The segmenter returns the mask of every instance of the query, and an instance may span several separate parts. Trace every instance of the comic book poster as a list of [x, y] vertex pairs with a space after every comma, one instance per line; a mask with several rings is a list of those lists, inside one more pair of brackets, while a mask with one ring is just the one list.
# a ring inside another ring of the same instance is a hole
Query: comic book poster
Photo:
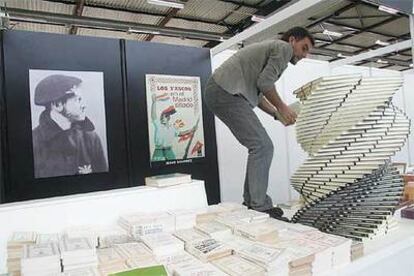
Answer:
[[149, 141], [151, 166], [156, 165], [170, 165], [184, 163], [189, 163], [202, 159], [205, 155], [205, 150], [203, 126], [200, 79], [199, 77], [187, 76], [159, 75], [149, 74], [146, 77], [146, 89], [148, 120]]

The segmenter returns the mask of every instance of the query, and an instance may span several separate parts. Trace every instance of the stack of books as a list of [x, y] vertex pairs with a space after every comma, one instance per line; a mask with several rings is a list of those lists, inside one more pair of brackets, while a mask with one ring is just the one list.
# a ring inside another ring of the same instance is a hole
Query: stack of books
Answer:
[[192, 181], [191, 176], [190, 174], [177, 173], [173, 173], [171, 174], [167, 174], [148, 177], [145, 178], [145, 183], [147, 186], [158, 187], [164, 187], [177, 185], [182, 184], [189, 183]]
[[126, 243], [131, 242], [133, 241], [132, 237], [128, 235], [128, 233], [124, 229], [117, 225], [116, 225], [109, 227], [99, 228], [97, 231], [99, 248], [108, 248], [112, 247], [116, 244]]
[[128, 269], [128, 267], [126, 264], [126, 260], [125, 256], [123, 256], [114, 248], [105, 248], [101, 249], [97, 249], [98, 265], [98, 269], [101, 273], [103, 275], [107, 275], [116, 272], [122, 271]]
[[64, 276], [101, 276], [101, 273], [95, 268], [89, 267], [87, 268], [83, 268], [67, 271], [62, 273], [61, 275]]
[[191, 210], [174, 210], [172, 211], [168, 211], [168, 215], [169, 214], [175, 217], [175, 230], [186, 229], [194, 227], [196, 224], [196, 220], [197, 214], [195, 211]]
[[59, 247], [61, 251], [61, 255], [63, 268], [63, 271], [67, 271], [72, 270], [83, 268], [97, 268], [98, 262], [96, 252], [96, 248], [91, 244], [90, 239], [86, 238], [74, 238], [70, 239], [65, 237], [60, 242]]
[[98, 228], [97, 226], [89, 225], [80, 225], [82, 226], [77, 226], [69, 227], [65, 228], [64, 232], [64, 236], [68, 239], [86, 238], [90, 241], [91, 245], [95, 248], [98, 247], [98, 237], [97, 232]]
[[197, 215], [196, 220], [196, 222], [197, 224], [202, 223], [213, 221], [219, 214], [228, 212], [228, 210], [224, 207], [222, 207], [218, 205], [209, 205], [209, 206], [196, 210]]
[[212, 238], [201, 240], [190, 243], [186, 245], [186, 251], [188, 252], [200, 260], [204, 262], [209, 262], [213, 260], [228, 256], [232, 254], [232, 249], [223, 243], [217, 240]]
[[271, 222], [264, 222], [262, 223], [258, 223], [254, 224], [250, 223], [242, 223], [234, 227], [234, 234], [250, 240], [260, 242], [272, 244], [278, 241], [278, 231]]
[[184, 249], [184, 242], [175, 237], [169, 233], [162, 232], [160, 233], [142, 236], [141, 239], [150, 249], [153, 255], [157, 257], [174, 255], [183, 251]]
[[364, 255], [364, 243], [362, 242], [357, 241], [353, 241], [351, 247], [351, 261], [357, 260], [358, 259]]
[[236, 251], [237, 255], [250, 261], [264, 269], [269, 275], [274, 275], [275, 272], [282, 269], [282, 266], [280, 265], [281, 259], [278, 259], [283, 251], [284, 250], [271, 247], [267, 245], [259, 243], [253, 243]]
[[36, 232], [14, 232], [7, 242], [7, 266], [9, 274], [20, 274], [21, 266], [21, 259], [23, 256], [23, 249], [24, 245], [30, 245], [35, 244], [36, 240]]
[[208, 235], [193, 228], [191, 228], [187, 229], [179, 230], [173, 233], [174, 236], [181, 240], [186, 244], [191, 243], [195, 241], [206, 239], [208, 238]]
[[221, 223], [214, 221], [204, 223], [200, 223], [195, 226], [195, 229], [207, 235], [212, 238], [219, 239], [225, 239], [231, 237], [232, 233], [232, 229], [228, 227]]
[[162, 264], [166, 265], [167, 269], [171, 275], [174, 275], [174, 270], [180, 268], [199, 266], [201, 266], [203, 263], [199, 260], [194, 257], [190, 254], [185, 251], [182, 252], [167, 258], [159, 259], [157, 260]]
[[153, 265], [157, 263], [154, 258], [150, 250], [146, 245], [141, 242], [130, 242], [132, 243], [119, 244], [114, 246], [118, 253], [125, 259], [128, 266], [133, 267], [144, 267]]
[[243, 210], [238, 210], [230, 212], [221, 213], [217, 216], [215, 220], [229, 227], [234, 231], [235, 227], [240, 224], [243, 223], [259, 223], [264, 222], [269, 219], [269, 215], [265, 213], [253, 210], [241, 209]]
[[226, 273], [231, 276], [238, 276], [242, 275], [257, 276], [262, 276], [266, 274], [265, 269], [251, 262], [236, 255], [231, 255], [213, 261], [212, 264], [216, 266], [220, 269]]
[[227, 276], [229, 275], [225, 273], [213, 265], [208, 263], [205, 263], [205, 264], [193, 266], [183, 267], [177, 267], [174, 271], [174, 276], [199, 276], [203, 275], [214, 276]]
[[60, 254], [59, 249], [56, 243], [45, 243], [41, 244], [29, 245], [24, 245], [24, 250], [23, 257], [21, 260], [21, 275], [59, 275], [61, 272]]
[[55, 233], [51, 233], [47, 234], [38, 234], [36, 238], [36, 244], [40, 244], [53, 243], [59, 244], [60, 239], [59, 234]]
[[139, 238], [146, 235], [164, 232], [171, 232], [175, 231], [175, 217], [167, 212], [160, 212], [158, 213], [137, 213], [120, 216], [118, 222], [121, 227], [127, 231], [129, 235], [133, 237], [135, 240], [139, 240]]

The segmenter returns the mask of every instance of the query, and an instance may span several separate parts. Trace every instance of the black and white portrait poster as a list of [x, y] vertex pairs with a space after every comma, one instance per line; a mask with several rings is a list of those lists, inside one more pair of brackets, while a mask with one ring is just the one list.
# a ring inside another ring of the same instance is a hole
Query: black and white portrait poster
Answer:
[[148, 74], [146, 77], [146, 92], [147, 102], [150, 155], [151, 164], [161, 162], [161, 164], [169, 165], [190, 162], [194, 159], [198, 159], [205, 156], [205, 145], [203, 127], [202, 109], [200, 81], [200, 77], [186, 76], [160, 75]]
[[103, 72], [94, 72], [47, 70], [31, 70], [29, 72], [33, 154], [34, 174], [35, 178], [42, 178], [108, 172], [108, 162], [105, 108], [104, 89], [104, 79]]

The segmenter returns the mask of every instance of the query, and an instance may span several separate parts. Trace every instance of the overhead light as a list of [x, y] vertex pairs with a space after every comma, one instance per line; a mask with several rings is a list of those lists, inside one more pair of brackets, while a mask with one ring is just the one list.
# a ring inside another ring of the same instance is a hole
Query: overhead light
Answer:
[[130, 33], [148, 34], [158, 35], [161, 34], [160, 32], [156, 31], [147, 30], [143, 30], [131, 28], [129, 28], [127, 32]]
[[170, 7], [178, 9], [183, 9], [184, 7], [184, 3], [179, 2], [175, 1], [161, 0], [147, 0], [147, 3], [150, 4], [158, 5], [163, 6]]
[[342, 53], [338, 53], [337, 56], [337, 57], [342, 58], [346, 58], [350, 56], [344, 55]]
[[386, 12], [392, 14], [397, 14], [398, 12], [398, 10], [382, 5], [381, 4], [378, 8], [378, 10]]
[[379, 59], [375, 62], [383, 64], [387, 64], [390, 62], [383, 60]]
[[412, 62], [409, 66], [411, 68], [413, 68], [414, 66]]
[[222, 42], [226, 40], [222, 37], [220, 37], [219, 41]]
[[256, 22], [261, 22], [265, 20], [265, 17], [256, 15], [254, 15], [251, 17], [251, 21]]
[[382, 46], [387, 46], [391, 44], [388, 42], [383, 41], [379, 40], [376, 40], [375, 44]]
[[330, 31], [326, 29], [323, 31], [323, 35], [324, 34], [329, 36], [340, 37], [344, 34], [338, 32], [332, 31]]

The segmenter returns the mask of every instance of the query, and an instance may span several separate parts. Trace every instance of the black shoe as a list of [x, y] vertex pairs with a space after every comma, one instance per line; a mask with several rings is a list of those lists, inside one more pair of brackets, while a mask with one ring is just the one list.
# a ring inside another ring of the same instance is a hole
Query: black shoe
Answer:
[[267, 210], [261, 211], [268, 214], [269, 214], [270, 217], [275, 219], [287, 222], [290, 222], [288, 221], [290, 220], [285, 217], [283, 217], [284, 212], [283, 211], [281, 208], [277, 207], [273, 207], [273, 208]]

